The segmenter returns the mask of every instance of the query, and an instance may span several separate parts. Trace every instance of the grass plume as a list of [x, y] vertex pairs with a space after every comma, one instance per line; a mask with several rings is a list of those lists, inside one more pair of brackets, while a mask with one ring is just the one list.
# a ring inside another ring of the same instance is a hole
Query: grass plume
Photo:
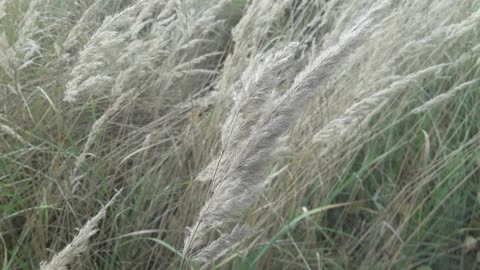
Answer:
[[104, 205], [96, 215], [86, 222], [84, 226], [80, 229], [78, 233], [70, 243], [63, 249], [59, 252], [55, 254], [49, 262], [45, 262], [41, 263], [40, 270], [66, 270], [73, 261], [75, 259], [87, 250], [88, 244], [89, 239], [98, 232], [97, 226], [101, 219], [103, 219], [106, 214], [107, 209], [114, 203], [117, 198], [121, 193], [120, 189], [110, 200], [107, 204]]
[[[206, 261], [210, 258], [215, 258], [222, 249], [216, 248], [211, 248], [210, 245], [217, 245], [216, 241], [202, 248], [207, 234], [213, 229], [218, 230], [228, 230], [228, 226], [239, 219], [258, 197], [264, 186], [264, 170], [272, 158], [272, 154], [277, 145], [277, 141], [281, 135], [285, 133], [294, 122], [306, 102], [315, 95], [314, 88], [328, 77], [333, 71], [361, 42], [372, 27], [375, 13], [385, 7], [387, 1], [383, 1], [374, 6], [367, 14], [360, 18], [359, 23], [342, 36], [338, 43], [321, 54], [300, 73], [296, 77], [292, 85], [284, 94], [266, 102], [260, 109], [261, 113], [257, 118], [248, 137], [234, 146], [227, 145], [222, 153], [212, 180], [212, 195], [201, 209], [196, 222], [189, 231], [185, 241], [185, 249], [184, 253], [194, 261]], [[260, 88], [254, 89], [238, 89], [247, 93], [246, 102], [254, 102], [249, 106], [241, 106], [250, 109], [258, 103], [258, 98], [250, 100], [249, 92], [261, 97], [264, 91], [272, 91], [271, 87], [263, 87], [258, 82], [252, 85]], [[236, 230], [232, 230], [225, 238], [239, 240], [246, 236]], [[265, 73], [262, 69], [259, 73], [260, 82]], [[226, 139], [234, 132], [227, 130]], [[282, 61], [285, 57], [281, 57], [276, 61]], [[268, 66], [277, 66], [277, 63], [273, 63]], [[208, 258], [201, 256], [208, 253]], [[290, 50], [291, 44], [285, 51]], [[233, 112], [237, 115], [242, 112]], [[236, 118], [230, 118], [231, 122]], [[239, 139], [234, 137], [233, 141]], [[227, 242], [233, 244], [232, 240]]]

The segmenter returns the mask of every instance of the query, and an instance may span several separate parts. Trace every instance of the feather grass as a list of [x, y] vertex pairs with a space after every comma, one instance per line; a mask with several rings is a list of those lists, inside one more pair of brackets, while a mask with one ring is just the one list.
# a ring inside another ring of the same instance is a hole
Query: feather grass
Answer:
[[[218, 256], [222, 249], [210, 247], [218, 242], [213, 242], [203, 248], [206, 236], [213, 230], [229, 231], [228, 227], [238, 221], [257, 198], [263, 189], [264, 183], [263, 171], [272, 158], [272, 154], [277, 146], [277, 141], [290, 127], [301, 112], [307, 101], [317, 94], [313, 90], [334, 72], [334, 68], [344, 61], [349, 54], [365, 39], [368, 32], [373, 26], [374, 16], [381, 10], [387, 6], [388, 1], [381, 1], [372, 7], [369, 12], [360, 18], [355, 26], [344, 34], [336, 45], [326, 50], [321, 54], [300, 73], [296, 77], [289, 89], [283, 94], [271, 100], [262, 106], [251, 132], [245, 140], [232, 147], [226, 147], [222, 153], [213, 176], [211, 190], [213, 194], [201, 209], [196, 221], [185, 238], [184, 253], [186, 257], [194, 261], [206, 262]], [[230, 231], [227, 237], [238, 241], [246, 236], [245, 233]], [[281, 57], [276, 61], [282, 61], [285, 57]], [[260, 88], [260, 95], [264, 89]], [[207, 257], [201, 256], [208, 253]], [[234, 244], [231, 240], [228, 244]], [[228, 136], [233, 132], [229, 132]]]
[[98, 213], [93, 217], [80, 229], [78, 233], [70, 243], [63, 249], [59, 252], [55, 254], [49, 262], [42, 262], [40, 266], [40, 270], [67, 270], [69, 265], [79, 256], [87, 250], [88, 244], [89, 239], [98, 231], [97, 227], [100, 220], [104, 218], [106, 214], [108, 208], [115, 202], [117, 198], [121, 193], [122, 190], [119, 190], [111, 199], [106, 205], [102, 207]]

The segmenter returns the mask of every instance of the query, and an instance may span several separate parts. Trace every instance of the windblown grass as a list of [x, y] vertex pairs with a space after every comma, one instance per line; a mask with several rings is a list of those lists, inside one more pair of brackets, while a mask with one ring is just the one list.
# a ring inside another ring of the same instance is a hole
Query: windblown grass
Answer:
[[[3, 269], [37, 269], [43, 260], [72, 269], [248, 269], [473, 269], [478, 266], [480, 156], [480, 35], [480, 3], [474, 0], [394, 1], [377, 11], [371, 8], [388, 1], [220, 0], [110, 0], [62, 1], [0, 0], [0, 259]], [[106, 215], [107, 203], [121, 187], [123, 191]]]

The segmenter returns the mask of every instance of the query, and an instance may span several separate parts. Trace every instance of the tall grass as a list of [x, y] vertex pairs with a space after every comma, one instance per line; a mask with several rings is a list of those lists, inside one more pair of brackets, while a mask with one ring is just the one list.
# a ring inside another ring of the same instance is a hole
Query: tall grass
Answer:
[[[480, 251], [477, 247], [480, 169], [479, 51], [480, 2], [473, 0], [340, 1], [186, 0], [110, 0], [60, 1], [0, 0], [0, 259], [3, 269], [37, 269], [44, 260], [43, 269], [258, 269], [472, 269], [477, 267]], [[113, 205], [110, 200], [121, 187], [123, 191]]]

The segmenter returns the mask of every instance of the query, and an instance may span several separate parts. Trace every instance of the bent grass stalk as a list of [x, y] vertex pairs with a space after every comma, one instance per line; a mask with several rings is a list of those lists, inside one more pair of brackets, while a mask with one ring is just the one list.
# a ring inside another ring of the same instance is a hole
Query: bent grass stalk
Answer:
[[83, 149], [80, 155], [77, 159], [75, 163], [71, 178], [72, 193], [76, 193], [80, 185], [80, 181], [83, 177], [83, 175], [78, 175], [78, 171], [88, 155], [88, 151], [93, 144], [97, 135], [98, 135], [106, 121], [110, 119], [114, 114], [120, 110], [122, 105], [133, 97], [137, 89], [131, 89], [118, 97], [112, 106], [108, 108], [105, 112], [99, 119], [95, 121], [88, 135], [87, 140], [83, 146]]
[[436, 106], [451, 99], [452, 98], [461, 91], [467, 88], [470, 88], [473, 84], [477, 83], [480, 79], [476, 79], [460, 84], [449, 91], [445, 93], [438, 95], [431, 99], [426, 102], [420, 106], [412, 110], [410, 113], [414, 114], [418, 114], [427, 111]]
[[440, 64], [435, 66], [429, 67], [413, 74], [408, 75], [394, 82], [387, 88], [374, 93], [349, 107], [343, 114], [337, 117], [326, 125], [321, 131], [314, 135], [314, 142], [322, 142], [326, 144], [338, 143], [346, 134], [350, 134], [358, 127], [357, 125], [361, 122], [365, 123], [365, 119], [369, 116], [380, 110], [386, 102], [397, 95], [402, 91], [408, 88], [411, 84], [428, 75], [437, 73], [449, 64]]

